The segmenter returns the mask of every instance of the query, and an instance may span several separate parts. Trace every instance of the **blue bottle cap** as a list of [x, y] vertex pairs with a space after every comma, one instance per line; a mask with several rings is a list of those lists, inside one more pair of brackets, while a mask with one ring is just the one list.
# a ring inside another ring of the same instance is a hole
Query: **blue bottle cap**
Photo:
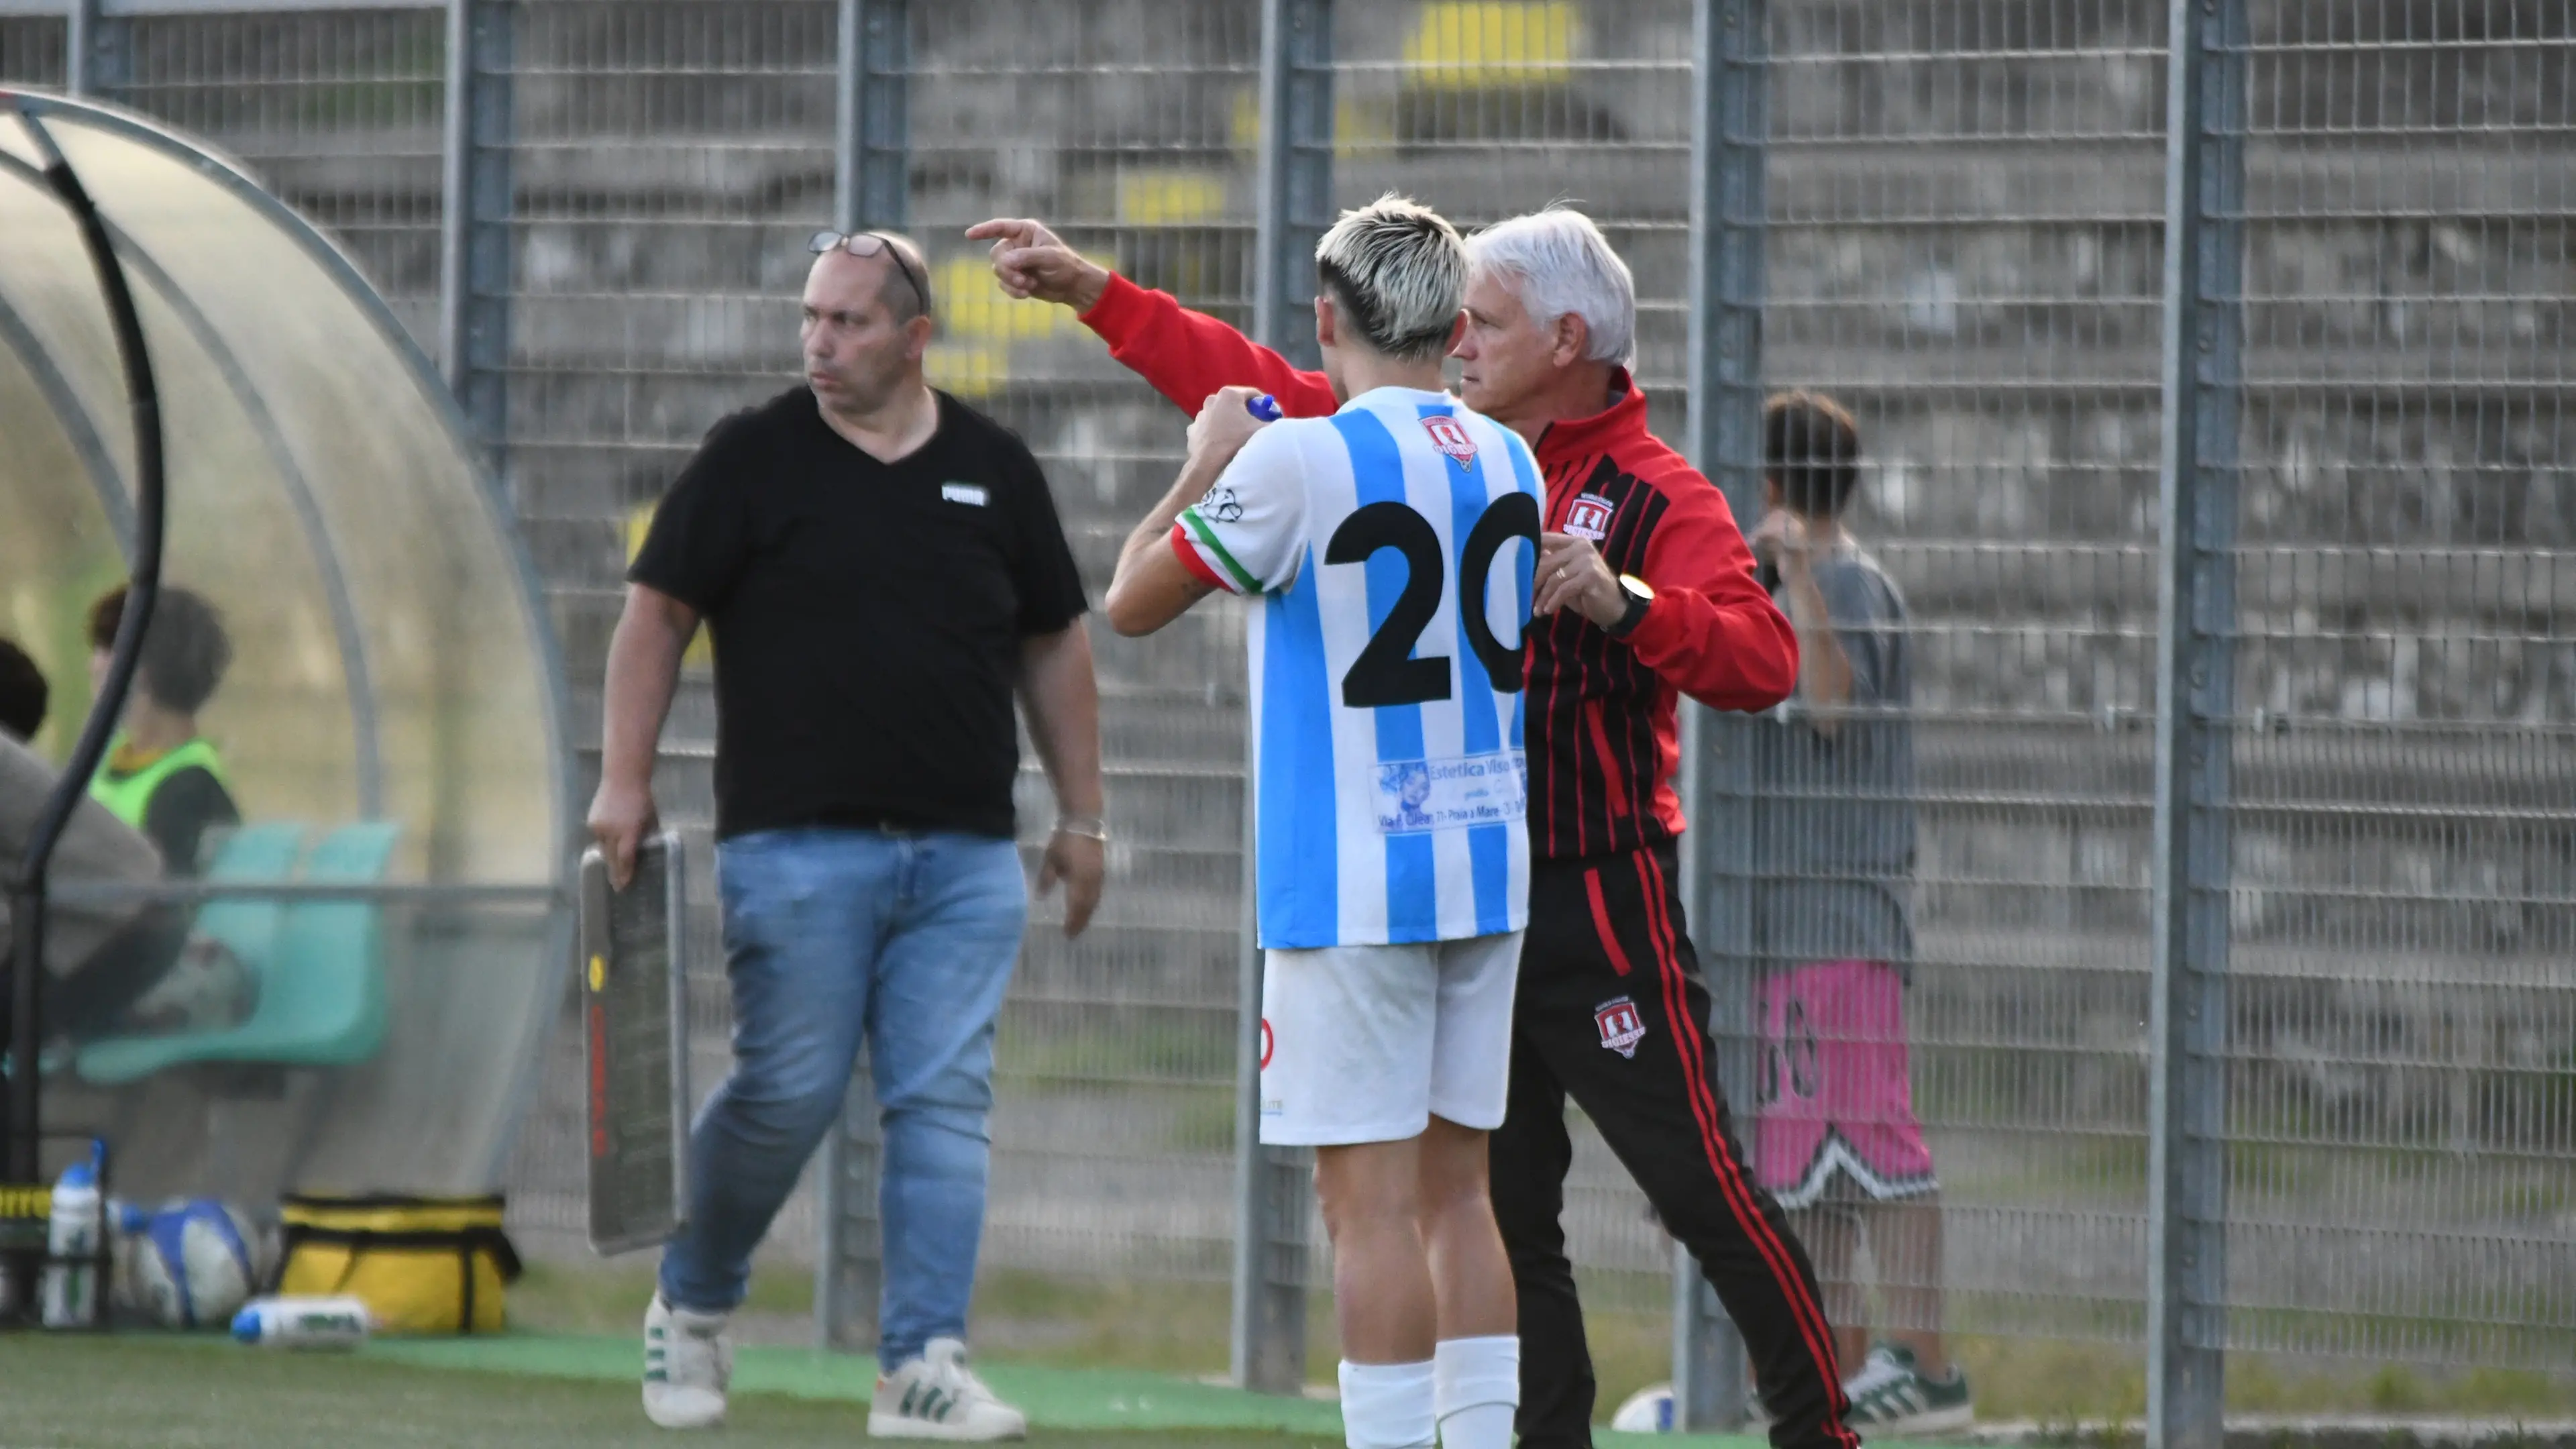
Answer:
[[231, 1335], [238, 1343], [257, 1344], [261, 1335], [260, 1315], [255, 1308], [245, 1307], [236, 1314], [231, 1323]]
[[1247, 410], [1254, 416], [1265, 421], [1279, 421], [1283, 415], [1274, 397], [1267, 394], [1258, 394], [1247, 400]]
[[96, 1186], [96, 1175], [94, 1166], [88, 1161], [76, 1161], [64, 1169], [56, 1183], [59, 1188], [87, 1188]]

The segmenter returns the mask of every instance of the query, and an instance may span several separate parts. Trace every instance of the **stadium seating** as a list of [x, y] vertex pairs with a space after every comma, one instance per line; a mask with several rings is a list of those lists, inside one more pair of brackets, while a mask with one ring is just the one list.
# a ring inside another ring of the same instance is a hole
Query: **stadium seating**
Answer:
[[[279, 908], [272, 903], [266, 930], [274, 945], [261, 955], [244, 952], [262, 933], [255, 902], [217, 902], [206, 909], [239, 906], [243, 912], [218, 923], [240, 935], [223, 937], [260, 979], [259, 998], [251, 1016], [236, 1026], [212, 1032], [101, 1041], [84, 1049], [78, 1057], [78, 1074], [91, 1084], [111, 1087], [175, 1066], [215, 1062], [307, 1067], [352, 1065], [368, 1060], [382, 1044], [387, 1022], [387, 992], [380, 909], [364, 901], [300, 901]], [[370, 822], [338, 828], [317, 843], [305, 865], [303, 880], [327, 883], [366, 883], [382, 879], [400, 829], [394, 822]]]
[[[240, 827], [222, 842], [205, 875], [209, 881], [274, 882], [291, 877], [302, 855], [307, 828], [296, 822], [264, 822]], [[285, 907], [277, 900], [253, 897], [215, 898], [198, 911], [194, 930], [224, 945], [237, 959], [257, 969], [272, 957]]]

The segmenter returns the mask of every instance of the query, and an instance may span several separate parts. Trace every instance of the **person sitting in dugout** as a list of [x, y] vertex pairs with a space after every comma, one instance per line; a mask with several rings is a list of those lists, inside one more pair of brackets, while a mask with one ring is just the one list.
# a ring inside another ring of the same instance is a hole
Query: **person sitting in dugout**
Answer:
[[[167, 976], [186, 943], [191, 915], [183, 909], [133, 900], [104, 903], [50, 902], [43, 958], [47, 976], [44, 1015], [47, 1038], [81, 1040], [120, 1031], [131, 1011]], [[61, 774], [27, 743], [46, 719], [49, 690], [42, 674], [19, 646], [0, 638], [0, 873], [15, 880], [37, 821]], [[77, 805], [50, 859], [49, 878], [55, 882], [142, 884], [162, 878], [162, 855], [138, 830], [120, 821], [96, 799]], [[10, 895], [0, 890], [0, 1027], [5, 1027], [10, 1000], [7, 943], [14, 941]]]
[[[164, 587], [157, 598], [119, 730], [90, 788], [90, 795], [118, 819], [140, 831], [158, 847], [170, 876], [193, 879], [202, 870], [201, 854], [208, 831], [241, 822], [218, 750], [200, 732], [197, 715], [221, 682], [232, 657], [232, 645], [220, 613], [202, 596], [186, 588]], [[92, 687], [103, 686], [128, 593], [121, 584], [94, 603], [89, 618]]]

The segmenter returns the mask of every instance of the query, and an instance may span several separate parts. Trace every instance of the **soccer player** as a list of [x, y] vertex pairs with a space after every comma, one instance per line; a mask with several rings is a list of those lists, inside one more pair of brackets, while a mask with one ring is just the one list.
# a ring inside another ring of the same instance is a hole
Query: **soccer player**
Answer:
[[[1683, 694], [1719, 710], [1768, 711], [1790, 694], [1798, 673], [1797, 635], [1754, 577], [1754, 562], [1721, 493], [1649, 431], [1646, 400], [1629, 372], [1638, 324], [1632, 275], [1587, 217], [1553, 208], [1502, 222], [1470, 238], [1469, 324], [1456, 345], [1463, 402], [1529, 441], [1546, 481], [1545, 521], [1526, 671], [1532, 873], [1529, 932], [1518, 985], [1509, 1116], [1490, 1141], [1491, 1192], [1517, 1284], [1519, 1329], [1526, 1346], [1519, 1431], [1522, 1449], [1589, 1449], [1596, 1385], [1560, 1216], [1573, 1151], [1564, 1108], [1569, 1097], [1598, 1128], [1743, 1330], [1775, 1444], [1784, 1449], [1854, 1449], [1833, 1338], [1810, 1263], [1777, 1204], [1751, 1178], [1715, 1077], [1707, 994], [1689, 936], [1675, 843], [1685, 824], [1673, 781], [1679, 762], [1677, 702]], [[1072, 304], [1118, 359], [1184, 408], [1222, 383], [1258, 383], [1291, 419], [1331, 411], [1338, 399], [1323, 375], [1299, 370], [1229, 327], [1092, 264], [1034, 220], [993, 219], [967, 233], [994, 242], [995, 272], [1006, 292]]]
[[1255, 730], [1258, 924], [1265, 953], [1261, 1141], [1317, 1148], [1316, 1188], [1333, 1245], [1345, 1437], [1359, 1449], [1508, 1449], [1518, 1397], [1518, 1344], [1511, 1274], [1486, 1187], [1486, 1137], [1505, 1117], [1514, 990], [1529, 887], [1520, 649], [1530, 612], [1538, 520], [1537, 469], [1524, 442], [1443, 392], [1440, 361], [1465, 325], [1466, 250], [1450, 224], [1421, 206], [1391, 196], [1342, 217], [1317, 246], [1316, 333], [1338, 409], [1329, 416], [1260, 425], [1242, 387], [1211, 396], [1190, 429], [1189, 456], [1174, 486], [1125, 543], [1105, 611], [1122, 635], [1150, 634], [1217, 590], [1255, 600], [1249, 657]]

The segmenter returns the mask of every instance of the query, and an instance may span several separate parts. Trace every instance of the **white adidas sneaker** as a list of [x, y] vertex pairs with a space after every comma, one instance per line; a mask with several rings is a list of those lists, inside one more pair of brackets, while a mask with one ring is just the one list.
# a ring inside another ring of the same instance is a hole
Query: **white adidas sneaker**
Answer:
[[931, 1339], [923, 1356], [877, 1379], [868, 1422], [870, 1437], [982, 1442], [1025, 1439], [1028, 1425], [1023, 1413], [1001, 1402], [967, 1365], [965, 1345], [954, 1338]]
[[1975, 1417], [1971, 1391], [1963, 1371], [1953, 1364], [1945, 1380], [1934, 1380], [1922, 1374], [1913, 1351], [1903, 1344], [1881, 1343], [1872, 1347], [1860, 1372], [1844, 1386], [1851, 1406], [1845, 1423], [1865, 1439], [1905, 1439], [1952, 1432], [1971, 1426]]
[[723, 1332], [729, 1316], [672, 1308], [657, 1292], [644, 1320], [645, 1366], [642, 1388], [643, 1405], [649, 1421], [665, 1429], [708, 1428], [723, 1421], [727, 1406], [726, 1393], [733, 1365], [732, 1345]]

